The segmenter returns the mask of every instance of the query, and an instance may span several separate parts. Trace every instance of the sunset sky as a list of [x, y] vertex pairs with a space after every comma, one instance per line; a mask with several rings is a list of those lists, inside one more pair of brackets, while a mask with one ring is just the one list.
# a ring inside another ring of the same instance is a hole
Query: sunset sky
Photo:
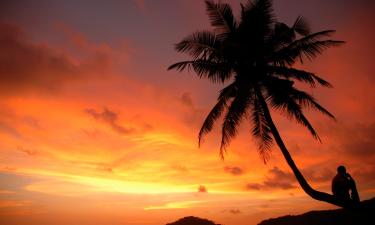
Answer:
[[[215, 103], [217, 92], [222, 86], [198, 78], [194, 73], [167, 71], [169, 65], [186, 57], [175, 52], [173, 45], [192, 32], [210, 28], [203, 0], [95, 0], [39, 1], [0, 0], [0, 224], [5, 225], [162, 225], [190, 215], [206, 218], [225, 225], [254, 225], [264, 219], [289, 214], [303, 213], [308, 210], [334, 208], [330, 205], [310, 199], [299, 187], [278, 148], [274, 147], [269, 162], [265, 165], [259, 156], [250, 133], [250, 125], [244, 122], [239, 135], [231, 144], [224, 161], [219, 156], [220, 136], [219, 123], [205, 139], [204, 144], [198, 149], [197, 135], [204, 118]], [[302, 15], [309, 21], [313, 31], [336, 29], [335, 39], [347, 41], [345, 45], [328, 50], [314, 61], [305, 63], [302, 67], [318, 74], [333, 84], [334, 88], [307, 89], [338, 118], [333, 121], [315, 112], [306, 112], [322, 139], [322, 143], [315, 141], [305, 129], [274, 112], [275, 121], [288, 148], [303, 173], [315, 188], [330, 193], [331, 180], [338, 165], [345, 165], [356, 181], [361, 199], [375, 197], [375, 58], [375, 3], [370, 0], [274, 0], [274, 9], [279, 20], [291, 25], [297, 16]], [[231, 0], [234, 11], [238, 16], [240, 0]]]

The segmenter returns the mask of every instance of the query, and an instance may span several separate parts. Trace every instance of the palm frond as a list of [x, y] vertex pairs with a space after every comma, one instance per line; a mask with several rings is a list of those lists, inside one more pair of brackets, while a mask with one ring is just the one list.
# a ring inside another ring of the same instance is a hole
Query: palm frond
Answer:
[[300, 16], [298, 16], [292, 28], [299, 34], [303, 36], [306, 36], [310, 34], [311, 33], [309, 24], [308, 23], [304, 17]]
[[218, 35], [219, 38], [223, 38], [225, 37], [236, 29], [236, 22], [230, 5], [226, 3], [216, 3], [212, 0], [207, 0], [205, 1], [206, 5], [206, 10], [210, 20], [211, 24], [215, 29], [217, 31]]
[[207, 31], [198, 31], [186, 37], [181, 41], [175, 45], [175, 49], [179, 52], [186, 53], [188, 53], [193, 59], [202, 58], [212, 57], [212, 54], [217, 55], [219, 54], [219, 48], [220, 44], [216, 37], [216, 36], [213, 32]]
[[186, 68], [189, 72], [192, 68], [196, 74], [201, 78], [206, 78], [213, 82], [214, 83], [221, 83], [226, 81], [231, 78], [232, 74], [232, 69], [228, 63], [220, 62], [215, 62], [208, 60], [203, 60], [197, 59], [199, 60], [185, 61], [179, 62], [172, 65], [168, 67], [168, 70], [176, 69], [178, 71], [184, 71]]
[[306, 21], [302, 16], [298, 16], [296, 20], [292, 27], [290, 27], [284, 23], [280, 22], [275, 22], [274, 28], [270, 38], [270, 44], [271, 44], [275, 45], [276, 49], [280, 49], [280, 48], [284, 47], [292, 42], [296, 39], [296, 34], [299, 34], [303, 36], [306, 36], [310, 34], [310, 30], [309, 26]]
[[313, 73], [289, 67], [281, 66], [270, 66], [269, 65], [268, 70], [275, 75], [289, 79], [292, 79], [307, 83], [312, 87], [315, 87], [316, 83], [326, 87], [332, 87], [332, 85], [327, 81], [321, 78]]
[[260, 40], [269, 34], [272, 29], [272, 25], [275, 20], [273, 13], [272, 2], [271, 0], [247, 0], [245, 3], [241, 4], [241, 22], [239, 26], [239, 31], [240, 29], [241, 35], [246, 40], [256, 40], [256, 39]]
[[235, 137], [237, 133], [237, 128], [240, 122], [240, 121], [246, 112], [248, 108], [251, 99], [249, 94], [248, 93], [249, 90], [242, 90], [237, 92], [237, 95], [236, 95], [228, 108], [227, 113], [226, 113], [222, 127], [222, 136], [220, 150], [220, 154], [222, 158], [224, 158], [224, 154], [231, 140], [231, 139]]
[[269, 152], [271, 147], [273, 143], [273, 141], [270, 128], [268, 122], [265, 117], [263, 109], [259, 103], [258, 100], [254, 100], [251, 118], [253, 127], [251, 132], [253, 136], [256, 140], [258, 147], [258, 151], [260, 155], [264, 162], [265, 164], [269, 158]]
[[198, 139], [198, 146], [200, 146], [202, 141], [203, 137], [212, 130], [215, 121], [220, 117], [223, 112], [227, 107], [227, 103], [230, 98], [234, 96], [236, 87], [235, 88], [235, 83], [232, 83], [220, 91], [220, 94], [218, 98], [218, 102], [216, 104], [212, 109], [206, 118], [199, 132]]
[[315, 139], [321, 141], [317, 133], [304, 115], [302, 109], [301, 105], [296, 102], [291, 95], [292, 85], [288, 85], [288, 81], [279, 79], [271, 79], [273, 84], [267, 85], [267, 90], [268, 94], [267, 99], [270, 103], [271, 107], [286, 113], [291, 118], [295, 118], [296, 122], [306, 127], [310, 132]]
[[311, 74], [311, 75], [320, 85], [331, 88], [333, 87], [333, 85], [329, 83], [329, 82], [318, 76], [312, 73]]
[[295, 40], [295, 36], [296, 37], [294, 29], [288, 26], [284, 23], [277, 22], [274, 27], [273, 32], [270, 37], [271, 43], [275, 45], [275, 43], [277, 47], [282, 46], [286, 46], [284, 45], [288, 44], [294, 40]]
[[304, 115], [302, 111], [302, 109], [300, 105], [290, 98], [285, 101], [286, 100], [282, 101], [274, 98], [270, 98], [272, 99], [272, 103], [271, 104], [273, 107], [286, 112], [290, 117], [295, 119], [297, 123], [298, 123], [306, 127], [314, 138], [321, 142], [321, 140], [317, 133], [308, 120]]
[[305, 57], [309, 60], [311, 60], [322, 53], [322, 52], [330, 47], [338, 46], [343, 44], [344, 42], [343, 41], [331, 40], [325, 40], [323, 41], [318, 41], [307, 43], [300, 43], [300, 44], [294, 53], [295, 57], [299, 57], [302, 64], [303, 62], [303, 57]]
[[262, 14], [270, 18], [273, 18], [273, 11], [272, 4], [272, 0], [248, 0], [244, 3], [241, 3], [241, 12], [247, 14], [245, 13], [257, 11], [257, 13]]
[[299, 42], [309, 42], [313, 41], [318, 40], [321, 38], [325, 37], [329, 37], [334, 33], [337, 31], [333, 30], [324, 30], [322, 31], [316, 32], [308, 35], [302, 38], [297, 40], [293, 43], [290, 44], [293, 45], [298, 45]]
[[318, 103], [316, 101], [313, 96], [305, 92], [292, 87], [291, 90], [291, 96], [294, 100], [298, 102], [298, 104], [304, 107], [310, 108], [316, 110], [329, 117], [332, 119], [335, 119], [334, 115], [332, 114], [326, 109]]
[[336, 31], [332, 30], [327, 30], [311, 34], [300, 39], [293, 41], [293, 42], [277, 51], [271, 56], [270, 60], [276, 64], [281, 65], [286, 65], [284, 64], [290, 65], [294, 64], [296, 59], [299, 58], [302, 63], [305, 56], [309, 60], [311, 60], [323, 52], [327, 48], [341, 45], [346, 42], [335, 40], [318, 40], [323, 37], [329, 36]]

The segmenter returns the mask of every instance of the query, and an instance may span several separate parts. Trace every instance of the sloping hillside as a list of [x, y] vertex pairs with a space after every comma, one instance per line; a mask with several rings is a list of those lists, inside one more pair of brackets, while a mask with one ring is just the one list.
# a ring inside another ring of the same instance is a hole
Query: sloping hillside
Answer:
[[354, 210], [338, 209], [334, 210], [312, 211], [299, 215], [293, 215], [283, 216], [278, 218], [274, 218], [265, 220], [257, 225], [375, 225], [375, 198], [372, 199], [363, 201], [358, 209]]

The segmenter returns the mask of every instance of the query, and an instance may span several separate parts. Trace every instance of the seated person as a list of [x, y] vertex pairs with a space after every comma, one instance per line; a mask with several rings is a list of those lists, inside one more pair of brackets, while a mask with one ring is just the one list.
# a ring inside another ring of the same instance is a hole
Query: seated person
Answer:
[[350, 201], [359, 202], [359, 198], [355, 183], [352, 177], [346, 172], [346, 168], [343, 166], [339, 166], [337, 169], [337, 175], [333, 178], [332, 183], [332, 189], [333, 195], [345, 201]]

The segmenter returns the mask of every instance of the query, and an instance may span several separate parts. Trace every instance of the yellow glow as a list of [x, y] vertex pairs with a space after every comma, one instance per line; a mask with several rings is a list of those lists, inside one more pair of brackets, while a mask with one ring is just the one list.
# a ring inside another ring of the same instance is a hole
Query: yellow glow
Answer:
[[[133, 181], [124, 181], [117, 179], [108, 179], [95, 177], [91, 177], [52, 173], [46, 174], [44, 171], [43, 176], [59, 177], [58, 181], [49, 181], [35, 182], [25, 187], [26, 190], [45, 193], [63, 195], [83, 195], [91, 192], [101, 192], [124, 193], [134, 193], [132, 194], [143, 193], [153, 194], [162, 193], [176, 193], [195, 192], [192, 186], [179, 186], [162, 183], [139, 182]], [[78, 185], [85, 186], [84, 191]]]
[[188, 208], [197, 207], [197, 204], [204, 202], [202, 201], [184, 201], [180, 202], [174, 202], [168, 203], [164, 205], [156, 206], [152, 206], [146, 207], [143, 209], [148, 210], [165, 209], [183, 209]]

